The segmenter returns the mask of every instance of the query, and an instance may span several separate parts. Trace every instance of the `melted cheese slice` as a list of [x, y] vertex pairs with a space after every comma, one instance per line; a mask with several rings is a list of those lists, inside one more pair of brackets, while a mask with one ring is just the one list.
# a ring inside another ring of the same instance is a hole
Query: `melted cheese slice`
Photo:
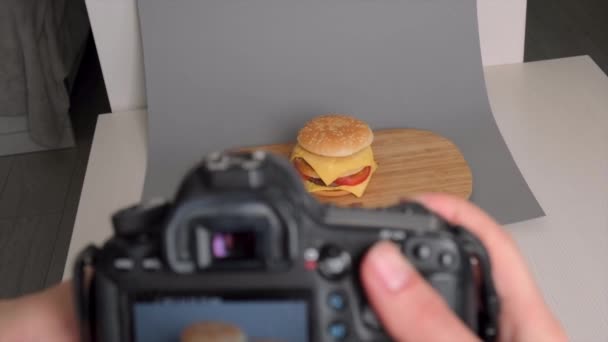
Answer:
[[304, 181], [304, 184], [307, 191], [312, 193], [325, 190], [342, 190], [347, 191], [351, 193], [357, 197], [361, 197], [365, 191], [371, 179], [371, 177], [377, 168], [377, 164], [374, 162], [372, 162], [372, 168], [370, 174], [366, 180], [359, 184], [354, 186], [348, 186], [344, 185], [340, 186], [330, 187], [318, 185], [308, 181]]
[[331, 184], [338, 178], [353, 171], [365, 166], [372, 166], [372, 174], [375, 169], [376, 165], [371, 147], [369, 146], [353, 155], [345, 157], [329, 157], [317, 155], [310, 152], [297, 145], [296, 145], [291, 155], [290, 161], [299, 157], [305, 160], [316, 172], [321, 180], [326, 184]]

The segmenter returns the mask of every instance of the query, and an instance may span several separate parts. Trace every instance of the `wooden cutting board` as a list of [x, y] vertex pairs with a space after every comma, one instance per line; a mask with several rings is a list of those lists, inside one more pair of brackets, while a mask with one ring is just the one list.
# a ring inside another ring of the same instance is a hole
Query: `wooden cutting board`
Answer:
[[[383, 207], [398, 203], [401, 199], [422, 192], [443, 192], [452, 194], [468, 199], [472, 191], [472, 176], [469, 166], [457, 147], [448, 139], [429, 131], [413, 129], [387, 129], [375, 131], [372, 147], [378, 167], [372, 178], [366, 191], [361, 198], [350, 195], [339, 197], [330, 197], [314, 196], [323, 202], [330, 202], [340, 206]], [[287, 143], [244, 148], [240, 150], [263, 150], [289, 158], [294, 143]]]

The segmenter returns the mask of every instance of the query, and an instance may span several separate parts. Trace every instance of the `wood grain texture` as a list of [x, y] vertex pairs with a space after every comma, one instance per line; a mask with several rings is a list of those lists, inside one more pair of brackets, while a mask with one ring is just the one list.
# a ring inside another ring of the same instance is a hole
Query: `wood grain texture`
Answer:
[[[377, 172], [373, 176], [365, 193], [360, 199], [352, 195], [329, 198], [316, 196], [321, 202], [328, 202], [341, 206], [382, 207], [398, 203], [401, 199], [422, 192], [444, 192], [467, 198], [471, 195], [473, 182], [470, 168], [456, 145], [449, 140], [430, 131], [411, 129], [388, 129], [373, 132], [375, 136], [372, 147], [378, 166]], [[264, 150], [289, 158], [294, 143], [287, 143], [243, 148], [242, 150]]]

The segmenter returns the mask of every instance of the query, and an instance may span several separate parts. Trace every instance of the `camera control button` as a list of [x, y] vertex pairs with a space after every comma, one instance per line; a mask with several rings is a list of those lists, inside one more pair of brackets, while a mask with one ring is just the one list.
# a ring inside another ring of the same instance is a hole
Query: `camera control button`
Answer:
[[448, 252], [444, 252], [440, 254], [439, 261], [442, 266], [448, 268], [454, 265], [455, 261], [455, 257], [452, 253]]
[[318, 265], [318, 270], [322, 276], [329, 280], [337, 280], [346, 275], [350, 271], [351, 263], [351, 257], [349, 253], [334, 245], [326, 245], [321, 250]]
[[330, 308], [336, 311], [341, 311], [345, 309], [347, 305], [347, 301], [345, 296], [344, 295], [341, 291], [334, 291], [330, 293], [329, 294], [327, 298], [327, 303]]
[[307, 248], [304, 252], [304, 259], [307, 261], [317, 261], [319, 257], [319, 253], [317, 249], [313, 248]]
[[304, 260], [304, 266], [306, 270], [311, 271], [315, 271], [317, 268], [317, 262], [319, 258], [319, 251], [315, 248], [308, 248], [304, 250], [303, 258]]
[[348, 330], [346, 324], [342, 322], [338, 321], [331, 323], [328, 327], [328, 333], [333, 340], [336, 341], [344, 341], [348, 335]]
[[157, 271], [161, 269], [162, 268], [162, 264], [159, 258], [144, 258], [142, 262], [142, 268], [147, 271]]
[[365, 305], [362, 310], [361, 313], [361, 318], [363, 322], [367, 327], [375, 330], [379, 330], [381, 329], [381, 325], [374, 311], [367, 305]]
[[129, 237], [136, 236], [143, 233], [151, 232], [154, 225], [165, 217], [168, 206], [167, 202], [163, 199], [159, 198], [155, 198], [147, 201], [147, 202], [124, 209], [116, 213], [112, 217], [112, 222], [115, 234], [124, 237]]
[[420, 260], [426, 260], [430, 258], [432, 253], [431, 247], [425, 244], [421, 244], [417, 246], [416, 246], [414, 250], [414, 256]]
[[133, 269], [134, 267], [134, 262], [132, 259], [128, 258], [116, 258], [113, 263], [114, 267], [115, 268], [122, 271], [128, 271]]

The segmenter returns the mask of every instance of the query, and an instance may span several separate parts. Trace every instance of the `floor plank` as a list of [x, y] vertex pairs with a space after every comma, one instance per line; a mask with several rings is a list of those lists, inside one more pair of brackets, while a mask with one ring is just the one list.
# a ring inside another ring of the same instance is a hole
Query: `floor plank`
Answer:
[[0, 298], [10, 298], [42, 289], [45, 285], [45, 281], [59, 225], [61, 214], [51, 214], [38, 216], [1, 220], [0, 225], [0, 273], [2, 277], [0, 284]]
[[55, 239], [54, 249], [45, 283], [48, 287], [61, 281], [64, 269], [77, 211], [88, 160], [88, 158], [82, 158], [77, 164], [69, 189], [56, 240]]
[[1, 277], [0, 286], [0, 298], [13, 297], [18, 291], [18, 287], [16, 279], [16, 274], [20, 269], [19, 265], [17, 261], [22, 256], [17, 246], [17, 253], [20, 254], [15, 257], [15, 247], [20, 236], [26, 237], [25, 236], [14, 231], [15, 221], [14, 219], [0, 219], [0, 273]]
[[48, 151], [19, 155], [15, 156], [5, 187], [0, 196], [0, 218], [19, 217], [55, 213], [62, 211], [73, 171], [77, 161], [77, 148]]
[[1, 157], [0, 158], [0, 194], [2, 193], [7, 183], [9, 173], [13, 164], [14, 158], [14, 156], [3, 156]]
[[55, 214], [26, 218], [21, 218], [16, 221], [16, 229], [30, 232], [30, 241], [28, 255], [24, 262], [24, 271], [20, 280], [20, 295], [37, 291], [46, 288], [46, 280], [52, 255], [55, 248], [54, 242], [57, 238], [58, 232], [60, 226], [61, 214]]

